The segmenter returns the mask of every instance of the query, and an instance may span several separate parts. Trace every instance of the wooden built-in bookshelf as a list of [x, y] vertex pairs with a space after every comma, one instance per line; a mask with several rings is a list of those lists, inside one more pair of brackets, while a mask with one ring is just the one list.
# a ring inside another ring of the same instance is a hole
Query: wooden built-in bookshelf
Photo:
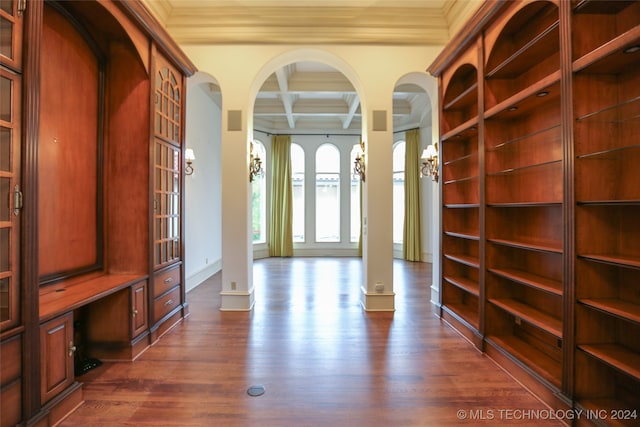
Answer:
[[[440, 136], [442, 167], [442, 250], [441, 315], [554, 408], [581, 408], [593, 411], [636, 410], [640, 407], [640, 263], [640, 75], [640, 2], [636, 1], [486, 1], [428, 70], [440, 80]], [[623, 420], [577, 420], [576, 424], [637, 425], [640, 413]]]

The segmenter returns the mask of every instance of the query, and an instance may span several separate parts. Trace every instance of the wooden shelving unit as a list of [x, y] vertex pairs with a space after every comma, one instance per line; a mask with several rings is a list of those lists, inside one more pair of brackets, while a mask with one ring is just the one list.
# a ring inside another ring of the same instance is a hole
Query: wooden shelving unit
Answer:
[[446, 221], [442, 236], [443, 254], [442, 306], [444, 315], [450, 322], [464, 324], [469, 332], [468, 337], [478, 343], [476, 337], [480, 335], [480, 234], [480, 189], [481, 183], [478, 138], [478, 98], [479, 82], [476, 65], [478, 60], [476, 50], [470, 49], [462, 63], [447, 77], [448, 81], [443, 100], [443, 136], [441, 144], [443, 203], [442, 214]]
[[[576, 297], [578, 306], [576, 312], [576, 371], [585, 374], [576, 377], [576, 399], [579, 405], [594, 410], [629, 408], [640, 409], [640, 397], [637, 392], [640, 388], [640, 295], [637, 285], [640, 280], [640, 173], [640, 27], [640, 2], [617, 2], [615, 7], [600, 1], [573, 2], [572, 18], [573, 22], [572, 57], [574, 111], [576, 230]], [[638, 418], [621, 420], [619, 425], [637, 425]], [[601, 31], [589, 31], [596, 23]]]
[[[485, 290], [487, 295], [486, 336], [490, 344], [514, 357], [524, 368], [535, 372], [555, 387], [562, 388], [563, 292], [562, 276], [549, 271], [541, 273], [533, 259], [543, 253], [545, 264], [552, 263], [551, 270], [561, 271], [564, 262], [563, 245], [563, 204], [564, 194], [560, 108], [559, 11], [557, 6], [548, 2], [533, 2], [503, 15], [504, 23], [488, 30], [485, 42], [487, 59], [485, 81], [485, 121], [486, 195], [486, 238], [488, 246], [486, 267], [494, 273], [486, 275]], [[498, 274], [506, 270], [517, 274]]]
[[554, 408], [581, 408], [594, 411], [635, 410], [627, 420], [577, 420], [575, 424], [637, 425], [640, 415], [640, 252], [640, 59], [640, 2], [636, 1], [486, 1], [428, 70], [440, 79], [441, 100], [442, 216], [442, 303], [444, 319], [456, 316], [464, 321], [450, 323], [466, 336], [475, 337], [475, 343]]

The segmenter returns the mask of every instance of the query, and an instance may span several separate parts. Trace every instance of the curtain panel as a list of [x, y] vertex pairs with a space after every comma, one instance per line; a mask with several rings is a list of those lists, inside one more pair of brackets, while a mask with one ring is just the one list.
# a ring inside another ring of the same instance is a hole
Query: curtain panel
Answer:
[[271, 193], [270, 206], [269, 254], [273, 256], [288, 257], [293, 256], [293, 213], [291, 153], [291, 137], [287, 135], [272, 135]]
[[420, 138], [419, 129], [406, 131], [405, 170], [405, 214], [403, 232], [403, 258], [409, 261], [421, 261], [422, 250], [421, 247], [421, 219], [420, 186]]

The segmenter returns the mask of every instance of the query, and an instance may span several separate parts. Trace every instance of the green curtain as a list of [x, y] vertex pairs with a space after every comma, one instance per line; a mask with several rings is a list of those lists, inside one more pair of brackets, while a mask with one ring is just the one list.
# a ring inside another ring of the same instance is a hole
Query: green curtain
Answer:
[[405, 213], [403, 233], [403, 258], [409, 261], [421, 261], [421, 225], [420, 192], [420, 140], [419, 129], [406, 131], [405, 169]]
[[293, 214], [292, 199], [292, 178], [291, 157], [290, 153], [291, 145], [291, 137], [288, 135], [272, 135], [271, 193], [270, 208], [271, 208], [269, 238], [269, 256], [275, 256], [286, 257], [293, 256], [293, 233], [292, 218]]

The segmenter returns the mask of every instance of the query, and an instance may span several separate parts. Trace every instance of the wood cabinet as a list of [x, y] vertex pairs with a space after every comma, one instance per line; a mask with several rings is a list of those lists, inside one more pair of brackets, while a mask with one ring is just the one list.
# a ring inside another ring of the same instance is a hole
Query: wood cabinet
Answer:
[[[180, 302], [182, 297], [181, 276], [181, 265], [176, 265], [157, 271], [154, 276], [153, 307], [152, 324], [160, 326], [168, 319], [172, 318], [176, 311], [180, 306]], [[163, 326], [158, 333], [161, 334], [167, 328]]]
[[131, 338], [137, 338], [148, 329], [148, 288], [146, 280], [134, 285], [130, 289], [131, 321]]
[[46, 403], [74, 382], [74, 356], [76, 349], [74, 341], [73, 326], [73, 313], [68, 313], [64, 315], [44, 323], [40, 326], [41, 332], [41, 344], [40, 348], [41, 354], [41, 402]]
[[[183, 138], [186, 76], [195, 73], [195, 67], [141, 2], [97, 1], [70, 2], [49, 0], [31, 2], [7, 0], [0, 3], [2, 42], [0, 49], [0, 305], [0, 425], [54, 425], [82, 402], [81, 376], [74, 375], [74, 361], [79, 355], [106, 360], [133, 360], [160, 335], [186, 314], [182, 273]], [[154, 313], [156, 299], [153, 281], [157, 270], [177, 266], [179, 275], [171, 291], [171, 308], [160, 317]], [[156, 143], [165, 150], [155, 168]], [[155, 200], [160, 208], [156, 217]]]
[[20, 422], [22, 415], [22, 363], [21, 359], [22, 347], [22, 335], [16, 335], [0, 342], [0, 375], [0, 388], [2, 395], [0, 401], [0, 425], [5, 426], [14, 426]]
[[[640, 406], [636, 391], [640, 389], [640, 296], [637, 285], [640, 278], [640, 145], [640, 108], [640, 2], [570, 1], [485, 2], [428, 70], [440, 79], [440, 135], [442, 166], [442, 255], [441, 315], [554, 408], [578, 407], [595, 411], [637, 410]], [[623, 425], [635, 425], [640, 414], [619, 422]]]
[[13, 426], [21, 421], [24, 407], [22, 398], [24, 374], [22, 358], [22, 352], [24, 341], [24, 330], [22, 326], [20, 275], [21, 244], [22, 170], [21, 166], [22, 116], [22, 56], [23, 22], [17, 1], [5, 1], [0, 4], [0, 25], [2, 29], [2, 42], [0, 48], [0, 426]]
[[183, 271], [181, 264], [183, 253], [182, 239], [183, 233], [182, 209], [184, 202], [182, 189], [183, 185], [183, 151], [184, 91], [185, 85], [184, 78], [161, 54], [155, 53], [153, 63], [154, 68], [153, 123], [152, 195], [153, 203], [153, 248], [152, 253], [154, 274], [152, 278], [151, 331], [153, 340], [158, 338], [181, 317], [180, 310], [186, 310]]
[[128, 361], [133, 360], [144, 350], [148, 347], [148, 305], [147, 280], [143, 280], [84, 305], [78, 309], [78, 315], [81, 319], [82, 330], [79, 332], [87, 348], [85, 357], [96, 358], [103, 361]]

